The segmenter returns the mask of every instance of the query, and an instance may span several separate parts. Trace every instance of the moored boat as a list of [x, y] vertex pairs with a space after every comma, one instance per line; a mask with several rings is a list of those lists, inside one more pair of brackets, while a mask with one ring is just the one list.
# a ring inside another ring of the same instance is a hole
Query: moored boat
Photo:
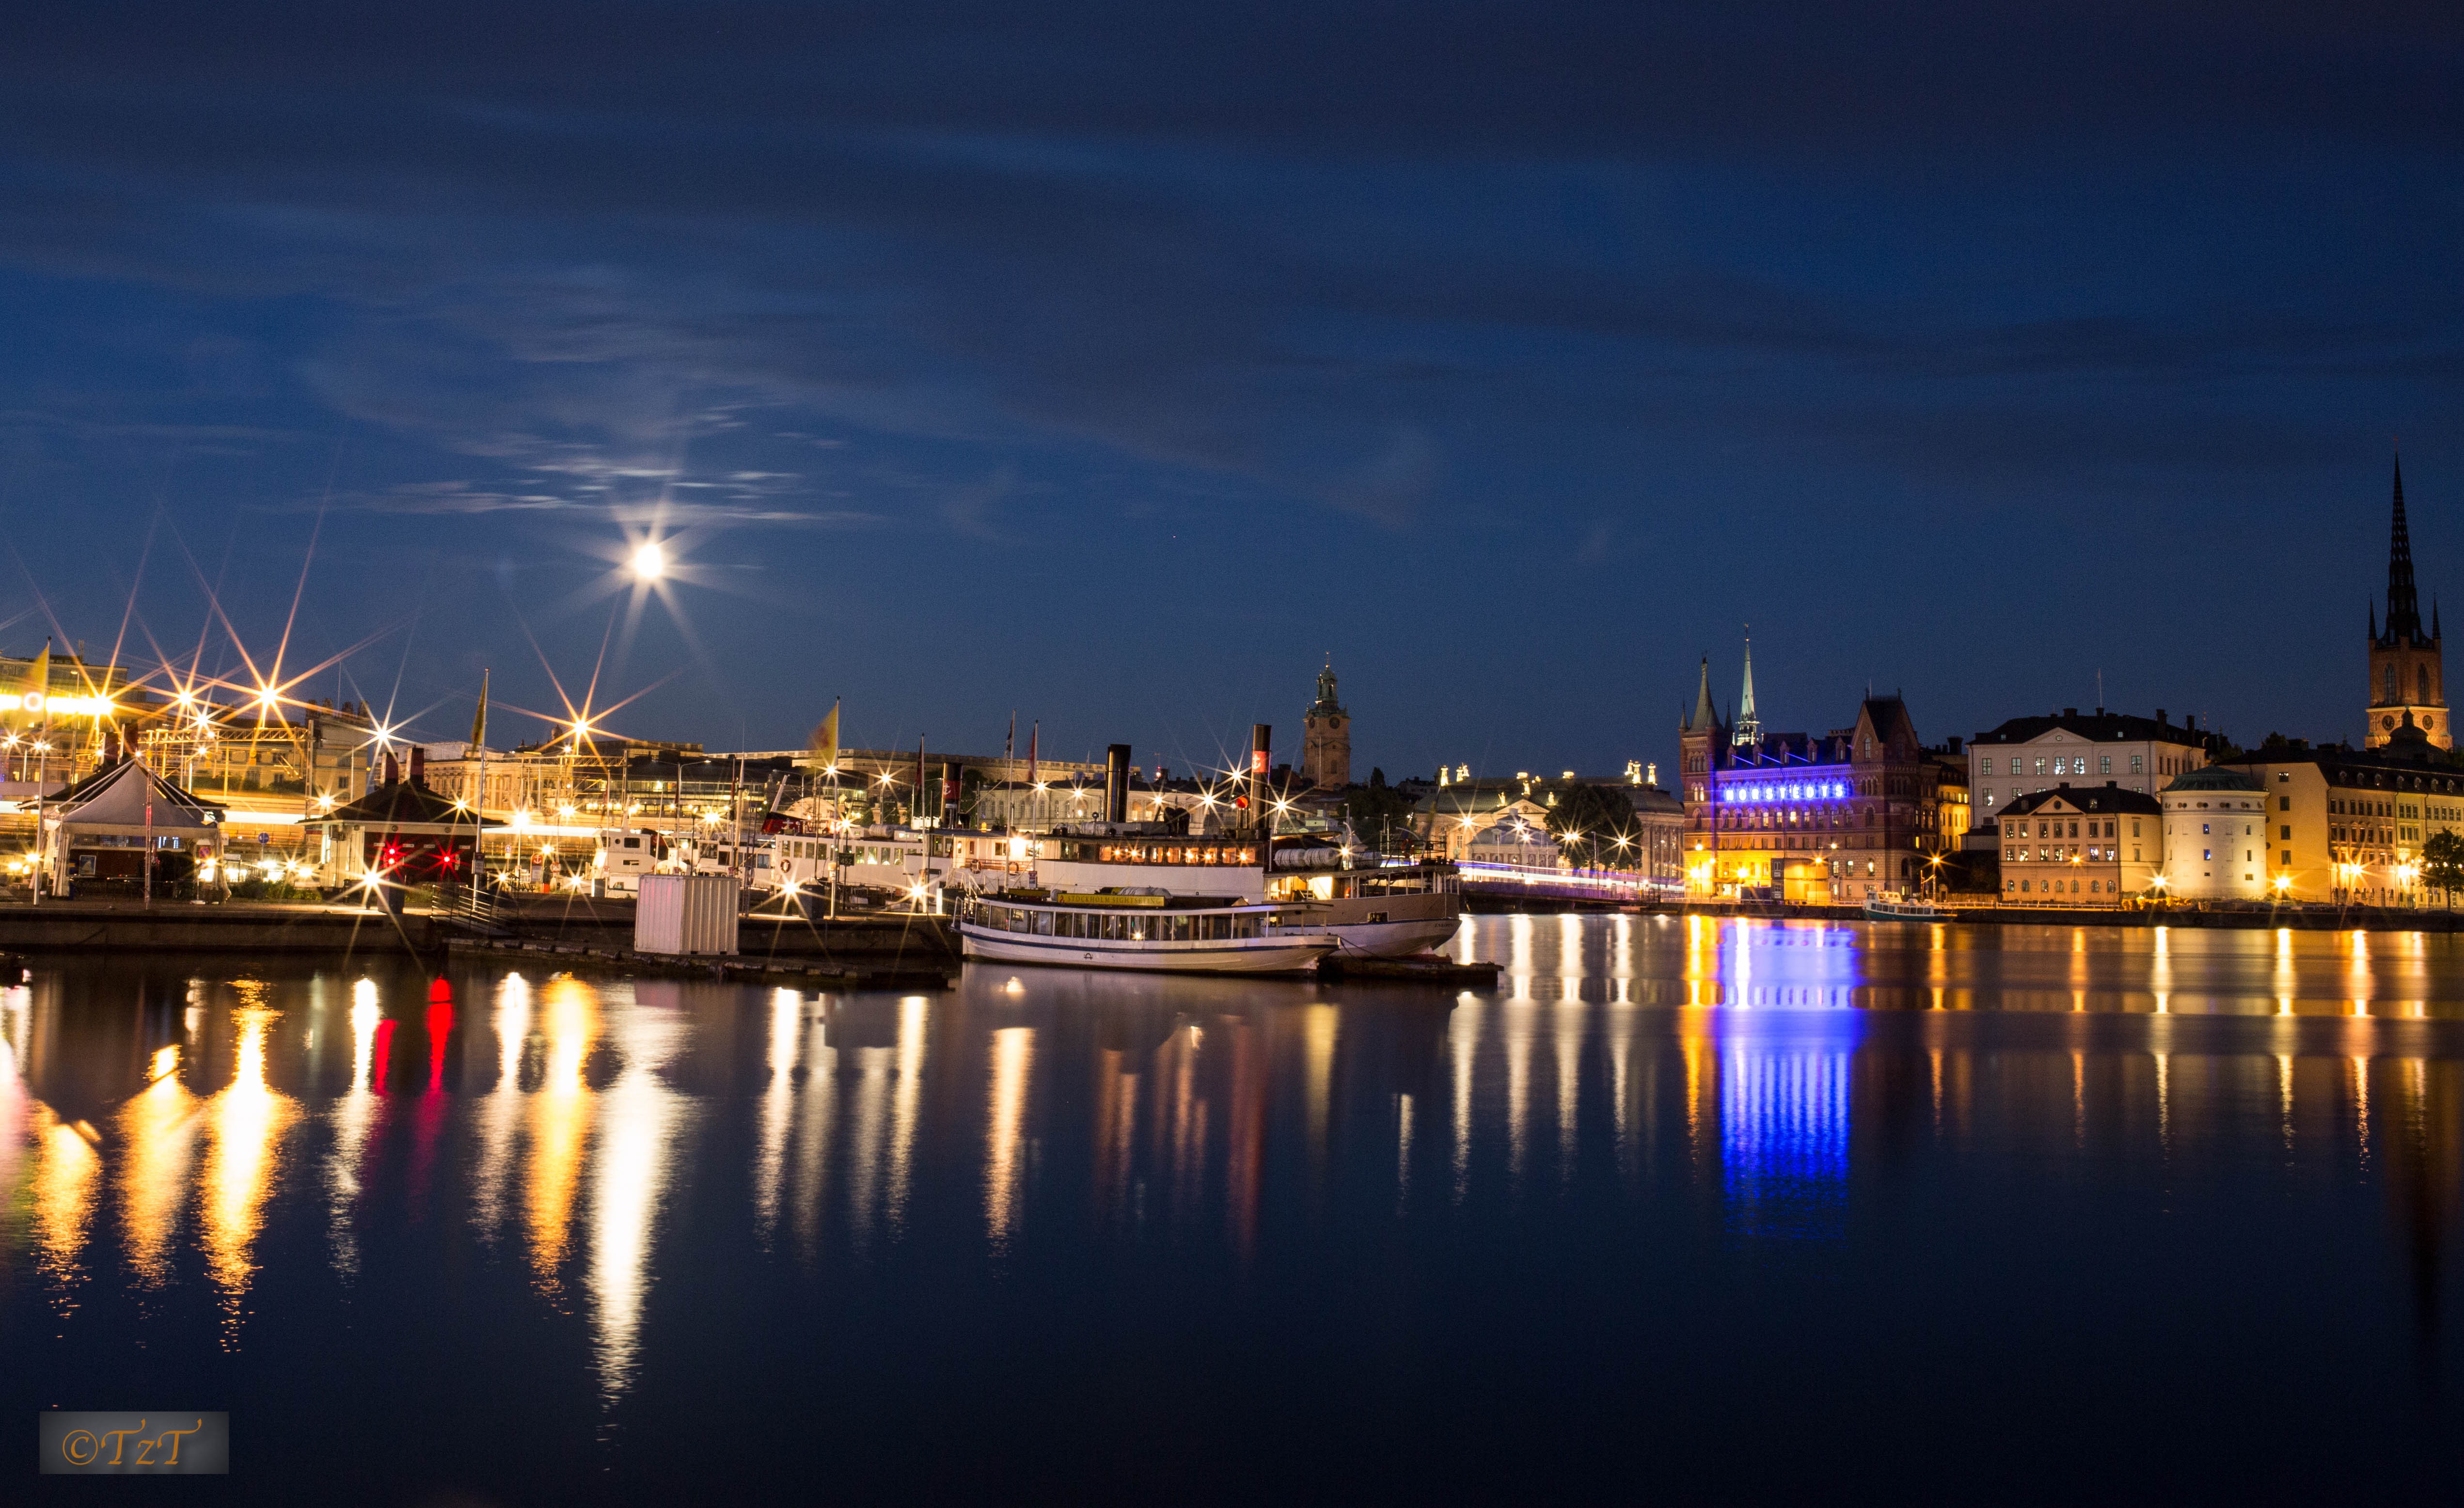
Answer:
[[1868, 898], [1863, 906], [1866, 919], [1880, 920], [1905, 920], [1937, 922], [1957, 920], [1956, 913], [1930, 900], [1878, 893]]
[[1082, 968], [1215, 973], [1277, 973], [1308, 970], [1340, 945], [1334, 935], [1310, 927], [1280, 924], [1290, 907], [1229, 898], [1126, 892], [1064, 893], [1016, 891], [968, 898], [957, 919], [964, 958]]

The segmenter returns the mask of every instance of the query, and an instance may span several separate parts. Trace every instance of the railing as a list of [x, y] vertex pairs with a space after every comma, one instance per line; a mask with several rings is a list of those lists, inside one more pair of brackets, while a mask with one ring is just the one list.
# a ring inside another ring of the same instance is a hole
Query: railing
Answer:
[[496, 925], [496, 903], [494, 892], [473, 885], [439, 885], [436, 893], [438, 909], [449, 918], [480, 927], [493, 928]]

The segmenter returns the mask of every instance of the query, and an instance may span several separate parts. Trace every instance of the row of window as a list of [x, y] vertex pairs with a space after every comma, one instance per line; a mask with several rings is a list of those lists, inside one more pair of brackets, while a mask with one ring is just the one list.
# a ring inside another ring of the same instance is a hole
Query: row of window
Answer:
[[[2089, 756], [2083, 754], [2076, 756], [2053, 756], [2051, 773], [2056, 776], [2084, 776], [2088, 774]], [[2008, 774], [2014, 777], [2028, 774], [2028, 759], [2014, 755], [2006, 761]], [[2113, 775], [2115, 756], [2108, 754], [2096, 755], [2099, 775]], [[2144, 775], [2145, 755], [2128, 755], [2128, 773]], [[1988, 756], [1981, 759], [1980, 775], [1990, 777], [1995, 773], [1993, 757]], [[2035, 757], [2033, 774], [2046, 776], [2048, 760], [2044, 757]]]
[[1264, 918], [1258, 914], [1173, 915], [1151, 913], [1105, 913], [1041, 910], [984, 903], [974, 920], [989, 929], [1027, 935], [1108, 941], [1155, 941], [1177, 942], [1215, 941], [1259, 937]]
[[[2033, 853], [2027, 848], [2013, 846], [2004, 848], [2004, 859], [2009, 862], [2039, 862], [2065, 863], [2081, 858], [2089, 862], [2115, 862], [2120, 860], [2119, 847], [2109, 845], [2091, 845], [2082, 850], [2074, 846], [2037, 847]], [[2141, 848], [2133, 846], [2130, 855], [2130, 862], [2141, 862]]]
[[[2035, 836], [2040, 838], [2067, 836], [2074, 839], [2081, 836], [2079, 820], [2068, 820], [2066, 834], [2064, 820], [2039, 820], [2035, 824]], [[2102, 819], [2101, 833], [2099, 819], [2089, 819], [2086, 824], [2086, 836], [2091, 839], [2101, 836], [2110, 838], [2118, 836], [2116, 820]], [[2022, 818], [2011, 829], [2009, 835], [2015, 838], [2026, 836], [2027, 822]], [[2131, 836], [2141, 836], [2140, 819], [2134, 817], [2131, 821]]]

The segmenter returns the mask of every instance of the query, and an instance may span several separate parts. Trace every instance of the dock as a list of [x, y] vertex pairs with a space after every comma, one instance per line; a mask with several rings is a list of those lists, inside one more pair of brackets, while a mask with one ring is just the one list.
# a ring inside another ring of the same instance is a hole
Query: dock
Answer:
[[1323, 960], [1318, 966], [1320, 977], [1332, 980], [1396, 982], [1461, 988], [1494, 987], [1501, 972], [1500, 964], [1485, 961], [1463, 963], [1436, 955], [1403, 958], [1381, 958], [1337, 953]]

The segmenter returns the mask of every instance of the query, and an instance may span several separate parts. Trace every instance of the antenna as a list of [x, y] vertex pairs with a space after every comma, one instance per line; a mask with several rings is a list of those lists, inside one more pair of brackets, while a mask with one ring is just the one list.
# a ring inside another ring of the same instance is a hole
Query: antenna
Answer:
[[2101, 672], [2100, 668], [2096, 674], [2097, 685], [2097, 706], [2099, 715], [2101, 716], [2104, 710], [2104, 697], [2101, 678]]

